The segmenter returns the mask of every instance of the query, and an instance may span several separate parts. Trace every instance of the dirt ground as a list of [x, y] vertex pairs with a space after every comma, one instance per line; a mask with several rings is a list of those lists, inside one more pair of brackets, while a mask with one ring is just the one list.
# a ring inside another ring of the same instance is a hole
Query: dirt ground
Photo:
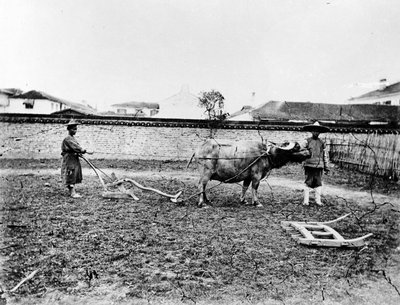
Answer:
[[[171, 194], [183, 189], [182, 202], [176, 204], [155, 193], [133, 189], [140, 201], [102, 198], [98, 179], [88, 167], [84, 166], [84, 182], [78, 187], [84, 198], [75, 200], [68, 197], [60, 182], [59, 160], [0, 160], [1, 218], [2, 234], [0, 258], [3, 267], [0, 276], [3, 293], [0, 304], [57, 304], [360, 304], [400, 304], [399, 206], [400, 186], [396, 183], [336, 168], [325, 178], [323, 207], [301, 205], [302, 172], [300, 166], [291, 165], [272, 172], [259, 189], [264, 207], [241, 206], [238, 202], [240, 188], [238, 184], [220, 185], [216, 182], [210, 183], [210, 196], [212, 207], [205, 209], [196, 208], [197, 176], [194, 167], [186, 169], [184, 163], [168, 162], [130, 162], [95, 160], [95, 164], [109, 174], [113, 171], [119, 178], [126, 177]], [[289, 220], [308, 221], [323, 221], [335, 219], [347, 213], [352, 215], [335, 225], [335, 229], [348, 239], [373, 233], [364, 247], [352, 249], [308, 247], [297, 244], [281, 226], [281, 221]], [[38, 272], [13, 292], [8, 292], [36, 269]]]

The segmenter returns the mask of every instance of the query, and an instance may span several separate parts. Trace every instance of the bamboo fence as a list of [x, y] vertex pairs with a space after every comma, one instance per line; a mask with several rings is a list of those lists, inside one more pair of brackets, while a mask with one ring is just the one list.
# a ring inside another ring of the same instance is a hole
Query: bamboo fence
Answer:
[[364, 173], [385, 177], [397, 181], [400, 177], [400, 134], [381, 134], [371, 133], [362, 137], [355, 135], [349, 135], [349, 137], [343, 138], [331, 138], [329, 142], [329, 152], [330, 160], [342, 167], [354, 169]]

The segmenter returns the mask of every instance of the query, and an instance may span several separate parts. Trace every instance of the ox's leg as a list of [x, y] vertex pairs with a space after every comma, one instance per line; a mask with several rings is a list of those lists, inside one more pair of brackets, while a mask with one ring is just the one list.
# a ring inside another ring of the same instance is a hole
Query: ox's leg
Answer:
[[257, 207], [260, 207], [264, 206], [258, 201], [258, 189], [262, 176], [257, 174], [252, 177], [252, 201], [253, 205]]
[[251, 178], [247, 179], [246, 179], [243, 181], [242, 192], [240, 199], [241, 204], [243, 204], [247, 205], [248, 203], [246, 199], [245, 200], [245, 195], [249, 186], [251, 182]]
[[204, 175], [200, 178], [198, 188], [200, 194], [198, 206], [201, 207], [208, 204], [209, 202], [205, 192], [207, 184], [210, 179], [209, 175]]

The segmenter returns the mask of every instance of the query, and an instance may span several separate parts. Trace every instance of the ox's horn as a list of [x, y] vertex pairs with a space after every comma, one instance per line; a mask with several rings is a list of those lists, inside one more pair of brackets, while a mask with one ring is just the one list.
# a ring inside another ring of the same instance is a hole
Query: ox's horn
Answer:
[[295, 147], [295, 143], [294, 142], [290, 142], [288, 145], [283, 147], [284, 146], [279, 146], [280, 149], [285, 150], [291, 150]]

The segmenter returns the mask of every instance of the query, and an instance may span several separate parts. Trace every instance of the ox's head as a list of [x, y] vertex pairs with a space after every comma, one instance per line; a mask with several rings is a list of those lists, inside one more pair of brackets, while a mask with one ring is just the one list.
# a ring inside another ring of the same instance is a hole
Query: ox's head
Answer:
[[273, 168], [277, 168], [281, 167], [289, 162], [293, 162], [300, 163], [311, 157], [309, 150], [301, 147], [298, 142], [286, 142], [281, 145], [275, 145], [269, 150], [269, 154]]

